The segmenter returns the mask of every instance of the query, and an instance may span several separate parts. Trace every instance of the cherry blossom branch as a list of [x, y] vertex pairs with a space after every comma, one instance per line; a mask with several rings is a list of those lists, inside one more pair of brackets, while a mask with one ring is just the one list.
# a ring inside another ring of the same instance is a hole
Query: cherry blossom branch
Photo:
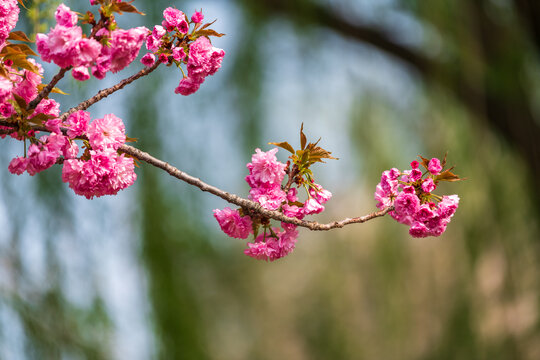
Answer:
[[[257, 213], [264, 217], [288, 223], [307, 228], [311, 230], [324, 231], [343, 227], [347, 225], [358, 223], [363, 223], [376, 218], [381, 217], [394, 210], [393, 206], [380, 211], [374, 212], [363, 216], [345, 219], [324, 224], [313, 221], [307, 221], [289, 217], [280, 212], [268, 210], [262, 207], [259, 203], [222, 190], [184, 172], [166, 162], [155, 157], [135, 147], [123, 144], [118, 150], [121, 152], [165, 171], [174, 177], [198, 188], [202, 191], [210, 193], [221, 198], [230, 203], [241, 207], [246, 210], [246, 213]], [[19, 124], [0, 120], [0, 125], [10, 127], [17, 129]], [[32, 126], [32, 130], [39, 131], [50, 132], [45, 126]], [[9, 133], [9, 130], [3, 128], [0, 133]], [[66, 133], [68, 129], [62, 128], [62, 132]]]
[[55, 86], [64, 76], [66, 72], [70, 70], [73, 66], [70, 66], [66, 68], [61, 68], [57, 74], [53, 77], [48, 85], [43, 88], [41, 92], [37, 95], [37, 97], [28, 104], [27, 110], [29, 110], [33, 109], [39, 104], [41, 100], [48, 96]]
[[394, 209], [393, 206], [381, 211], [371, 213], [362, 217], [349, 218], [325, 224], [321, 224], [317, 222], [311, 221], [300, 220], [296, 218], [287, 217], [282, 212], [268, 210], [264, 208], [258, 203], [254, 201], [240, 197], [234, 194], [229, 193], [206, 183], [198, 178], [192, 176], [161, 160], [154, 157], [147, 153], [129, 145], [123, 145], [118, 150], [165, 171], [172, 176], [189, 184], [197, 187], [204, 192], [208, 192], [245, 209], [255, 212], [265, 217], [307, 228], [311, 230], [323, 231], [337, 228], [341, 228], [347, 225], [357, 223], [363, 223], [378, 217], [382, 217]]
[[82, 102], [78, 105], [70, 109], [64, 113], [59, 117], [61, 121], [65, 121], [69, 115], [77, 111], [81, 110], [85, 110], [97, 102], [117, 91], [123, 88], [134, 81], [140, 78], [149, 74], [157, 68], [161, 63], [157, 62], [150, 67], [146, 67], [142, 69], [137, 73], [121, 81], [117, 84], [108, 88], [100, 90], [97, 94], [87, 100]]

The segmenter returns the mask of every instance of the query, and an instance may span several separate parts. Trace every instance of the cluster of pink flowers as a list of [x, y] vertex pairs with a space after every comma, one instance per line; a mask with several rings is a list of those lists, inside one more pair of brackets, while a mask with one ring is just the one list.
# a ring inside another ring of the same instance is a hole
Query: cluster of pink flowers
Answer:
[[18, 20], [19, 8], [17, 4], [17, 0], [0, 0], [0, 48], [1, 50], [8, 36], [11, 31], [15, 26]]
[[[279, 149], [275, 148], [265, 152], [257, 148], [251, 162], [247, 164], [249, 172], [245, 179], [251, 188], [250, 193], [250, 199], [257, 202], [264, 208], [268, 210], [278, 210], [286, 216], [301, 219], [306, 215], [318, 213], [324, 210], [323, 204], [331, 198], [332, 194], [321, 186], [313, 182], [304, 183], [309, 198], [302, 204], [298, 199], [298, 189], [292, 187], [286, 190], [281, 186], [286, 174], [287, 165], [278, 161], [275, 155]], [[248, 242], [248, 248], [244, 251], [246, 255], [259, 259], [273, 261], [287, 255], [294, 249], [298, 233], [295, 226], [282, 221], [281, 225], [282, 229], [272, 228], [267, 224], [263, 233], [255, 237], [254, 242]], [[214, 210], [214, 215], [222, 230], [230, 237], [245, 239], [252, 234], [257, 226], [249, 215], [241, 216], [241, 211], [226, 208], [222, 210]]]
[[[77, 14], [61, 3], [55, 12], [56, 26], [47, 34], [37, 33], [36, 38], [37, 49], [44, 61], [53, 62], [62, 68], [73, 67], [72, 75], [76, 80], [84, 81], [90, 79], [89, 67], [96, 78], [103, 79], [108, 71], [117, 72], [129, 65], [136, 57], [146, 37], [148, 30], [144, 27], [139, 27], [127, 30], [117, 29], [110, 31], [106, 28], [102, 28], [97, 31], [94, 38], [88, 38], [83, 35], [81, 27], [76, 25], [78, 20]], [[104, 46], [99, 42], [108, 43], [108, 46]]]
[[402, 172], [395, 168], [383, 172], [380, 183], [376, 186], [375, 197], [378, 208], [382, 210], [394, 205], [394, 210], [389, 213], [394, 219], [401, 223], [409, 226], [409, 234], [415, 237], [439, 236], [445, 231], [459, 204], [459, 197], [455, 195], [440, 197], [432, 193], [437, 187], [438, 181], [444, 179], [439, 177], [443, 168], [439, 159], [433, 158], [423, 164], [426, 169], [424, 174], [420, 169], [420, 163], [416, 161], [411, 162], [411, 168]]
[[[188, 44], [188, 40], [184, 38], [188, 33], [191, 24], [194, 24], [194, 31], [198, 28], [204, 18], [203, 14], [197, 11], [192, 16], [190, 22], [186, 15], [181, 11], [172, 7], [168, 7], [163, 13], [164, 19], [161, 25], [156, 25], [151, 33], [146, 39], [146, 47], [150, 52], [142, 57], [141, 62], [146, 66], [152, 66], [156, 60], [156, 53], [158, 56], [158, 61], [165, 63], [169, 62], [169, 54], [176, 63], [176, 64], [187, 63], [187, 69], [188, 75], [183, 77], [175, 91], [175, 93], [187, 96], [196, 92], [207, 76], [215, 74], [221, 66], [222, 61], [225, 54], [224, 50], [212, 46], [209, 39], [206, 35], [198, 35], [195, 41]], [[175, 44], [174, 38], [169, 35], [173, 31], [178, 40]], [[189, 39], [193, 38], [195, 34], [191, 34]]]
[[[11, 173], [19, 175], [25, 171], [32, 176], [50, 167], [56, 163], [63, 157], [63, 164], [62, 179], [69, 184], [76, 194], [83, 195], [89, 199], [105, 195], [114, 195], [119, 191], [133, 184], [136, 179], [133, 159], [118, 154], [117, 150], [126, 140], [124, 124], [121, 119], [112, 114], [105, 115], [102, 119], [96, 119], [90, 123], [90, 114], [81, 110], [70, 115], [65, 123], [60, 123], [59, 118], [47, 121], [51, 134], [42, 136], [29, 146], [26, 157], [16, 157], [10, 163], [8, 168]], [[74, 139], [85, 135], [92, 150], [78, 159], [79, 148]], [[68, 129], [65, 136], [61, 131], [61, 125]], [[58, 107], [53, 107], [55, 113]]]

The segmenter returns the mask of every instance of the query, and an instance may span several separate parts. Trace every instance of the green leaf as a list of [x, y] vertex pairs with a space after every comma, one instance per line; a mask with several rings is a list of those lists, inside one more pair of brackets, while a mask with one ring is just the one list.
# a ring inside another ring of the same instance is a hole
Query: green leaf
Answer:
[[278, 143], [274, 142], [270, 142], [267, 144], [275, 145], [284, 149], [292, 153], [292, 154], [296, 153], [294, 151], [294, 148], [287, 142], [282, 142]]

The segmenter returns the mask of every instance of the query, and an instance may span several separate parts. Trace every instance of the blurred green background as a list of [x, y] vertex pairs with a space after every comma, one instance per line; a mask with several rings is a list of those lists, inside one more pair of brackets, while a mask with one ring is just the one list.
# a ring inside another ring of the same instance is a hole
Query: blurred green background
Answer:
[[[441, 186], [441, 193], [461, 196], [460, 206], [446, 233], [438, 238], [412, 239], [405, 228], [388, 217], [323, 233], [301, 230], [295, 252], [271, 264], [243, 256], [244, 242], [222, 234], [210, 211], [228, 205], [143, 163], [136, 184], [115, 197], [88, 200], [73, 195], [60, 178], [61, 168], [51, 169], [32, 178], [0, 173], [0, 359], [540, 359], [539, 202], [540, 148], [540, 3], [535, 0], [420, 1], [410, 0], [316, 0], [136, 1], [135, 5], [148, 16], [118, 16], [121, 27], [159, 24], [163, 9], [172, 5], [190, 14], [201, 7], [207, 20], [219, 19], [213, 28], [228, 35], [212, 41], [227, 52], [221, 71], [207, 80], [196, 94], [185, 98], [172, 93], [182, 74], [165, 67], [89, 109], [94, 119], [112, 111], [126, 122], [129, 136], [139, 138], [136, 146], [209, 183], [243, 196], [247, 195], [246, 166], [255, 148], [270, 149], [268, 142], [286, 140], [296, 145], [301, 122], [310, 139], [322, 137], [321, 145], [341, 159], [314, 168], [316, 180], [335, 194], [317, 221], [328, 221], [375, 211], [373, 192], [383, 170], [392, 167], [405, 168], [417, 155], [447, 157], [466, 181]], [[80, 85], [68, 77], [59, 84], [70, 96], [56, 98], [64, 110], [136, 71], [131, 69]], [[22, 18], [18, 28], [31, 33], [36, 21], [48, 27], [57, 2], [29, 2], [31, 21]], [[4, 170], [12, 157], [23, 152], [20, 143], [2, 140], [0, 155]], [[72, 9], [83, 12], [90, 8], [88, 1], [66, 1]], [[53, 66], [46, 66], [46, 81], [58, 70]], [[286, 161], [285, 151], [279, 151], [279, 160]]]

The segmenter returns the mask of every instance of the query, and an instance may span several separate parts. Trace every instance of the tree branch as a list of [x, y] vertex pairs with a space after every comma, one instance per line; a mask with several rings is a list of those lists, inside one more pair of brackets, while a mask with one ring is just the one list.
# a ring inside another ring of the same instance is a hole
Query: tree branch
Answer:
[[[234, 194], [222, 190], [184, 172], [166, 162], [132, 146], [123, 144], [118, 151], [163, 170], [176, 178], [196, 187], [205, 192], [208, 192], [221, 198], [228, 202], [249, 210], [248, 212], [255, 212], [265, 217], [307, 228], [311, 230], [324, 231], [343, 227], [350, 224], [363, 223], [368, 221], [385, 215], [395, 209], [391, 207], [359, 217], [349, 218], [324, 224], [313, 221], [307, 221], [289, 217], [278, 211], [273, 211], [265, 209], [258, 203], [254, 201], [240, 197]], [[5, 126], [17, 129], [19, 124], [0, 120], [0, 126]], [[32, 126], [32, 130], [39, 131], [50, 132], [45, 126]], [[67, 128], [61, 128], [63, 134], [67, 133]], [[63, 163], [61, 161], [56, 163]]]
[[59, 117], [61, 121], [65, 121], [69, 115], [77, 111], [81, 110], [85, 110], [97, 102], [117, 91], [123, 88], [134, 81], [140, 78], [149, 74], [157, 68], [161, 63], [156, 60], [155, 64], [150, 67], [146, 67], [142, 69], [137, 73], [121, 81], [117, 84], [108, 88], [98, 91], [98, 93], [89, 99], [70, 109]]

